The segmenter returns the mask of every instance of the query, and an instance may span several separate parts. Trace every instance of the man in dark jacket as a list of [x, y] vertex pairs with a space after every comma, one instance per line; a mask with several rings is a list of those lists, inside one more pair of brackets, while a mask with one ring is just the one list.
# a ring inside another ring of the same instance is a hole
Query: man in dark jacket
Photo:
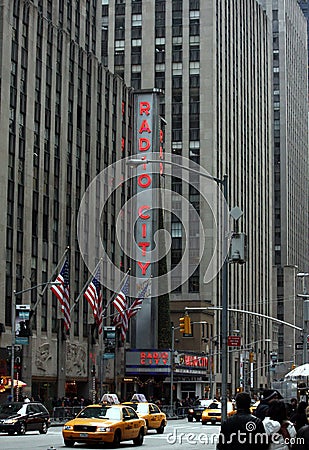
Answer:
[[237, 412], [222, 423], [217, 446], [217, 450], [252, 450], [256, 449], [263, 450], [268, 448], [268, 443], [267, 438], [262, 421], [250, 413], [251, 398], [249, 393], [244, 392], [237, 394], [235, 401]]
[[295, 438], [294, 439], [294, 445], [292, 445], [292, 449], [295, 450], [308, 450], [309, 448], [309, 405], [306, 409], [306, 415], [308, 423], [302, 427], [298, 430]]
[[278, 391], [274, 390], [265, 390], [263, 393], [263, 397], [255, 412], [255, 416], [262, 420], [262, 422], [265, 418], [267, 414], [269, 407], [270, 403], [274, 400], [280, 400], [283, 398], [281, 394]]

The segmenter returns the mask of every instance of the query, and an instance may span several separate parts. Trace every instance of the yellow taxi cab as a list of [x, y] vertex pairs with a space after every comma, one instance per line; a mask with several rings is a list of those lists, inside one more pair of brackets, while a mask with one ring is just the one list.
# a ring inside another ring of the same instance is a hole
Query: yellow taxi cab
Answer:
[[75, 443], [97, 444], [106, 443], [112, 444], [114, 447], [118, 447], [122, 441], [133, 440], [133, 443], [138, 446], [143, 444], [144, 436], [147, 432], [146, 423], [144, 419], [138, 416], [134, 409], [127, 405], [117, 404], [110, 405], [94, 404], [86, 407], [73, 419], [65, 423], [62, 432], [65, 446], [69, 447], [73, 447]]
[[[205, 425], [210, 421], [213, 425], [217, 422], [221, 422], [221, 403], [216, 401], [216, 402], [211, 403], [202, 413], [202, 424]], [[233, 403], [228, 401], [227, 404], [227, 416], [229, 417], [236, 413], [236, 411]]]
[[155, 429], [158, 434], [164, 434], [164, 429], [167, 425], [166, 414], [162, 412], [156, 404], [147, 402], [146, 397], [142, 394], [134, 394], [130, 402], [122, 403], [125, 405], [130, 405], [137, 413], [141, 417], [146, 420], [146, 425], [147, 429]]

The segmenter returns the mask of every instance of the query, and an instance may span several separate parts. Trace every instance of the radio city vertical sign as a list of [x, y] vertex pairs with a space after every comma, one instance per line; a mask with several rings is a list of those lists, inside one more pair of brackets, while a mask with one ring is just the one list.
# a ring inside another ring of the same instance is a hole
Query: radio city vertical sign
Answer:
[[[134, 230], [135, 240], [135, 258], [136, 262], [135, 275], [142, 283], [157, 274], [157, 269], [154, 244], [154, 235], [158, 228], [159, 218], [158, 204], [160, 206], [159, 190], [160, 184], [159, 163], [150, 163], [138, 165], [136, 181], [135, 224]], [[135, 92], [134, 113], [135, 117], [134, 128], [134, 152], [137, 159], [158, 160], [163, 158], [163, 146], [164, 136], [158, 111], [160, 91], [143, 91]], [[153, 296], [154, 286], [152, 282], [150, 296], [144, 300], [142, 308], [137, 317], [136, 330], [136, 347], [151, 348], [156, 347], [157, 341], [156, 332], [150, 334], [148, 330], [156, 330], [157, 314], [157, 303]], [[145, 339], [149, 340], [145, 344]]]
[[[149, 163], [141, 165], [137, 167], [137, 180], [136, 191], [137, 195], [136, 208], [137, 217], [135, 231], [135, 235], [137, 246], [137, 258], [136, 277], [143, 279], [148, 279], [151, 275], [155, 275], [151, 257], [151, 252], [153, 249], [153, 236], [158, 227], [158, 212], [156, 209], [159, 203], [158, 192], [154, 190], [159, 187], [159, 183], [158, 164]], [[163, 158], [163, 131], [161, 130], [158, 109], [158, 93], [151, 91], [142, 91], [135, 94], [135, 152], [138, 159], [146, 159], [151, 160]]]

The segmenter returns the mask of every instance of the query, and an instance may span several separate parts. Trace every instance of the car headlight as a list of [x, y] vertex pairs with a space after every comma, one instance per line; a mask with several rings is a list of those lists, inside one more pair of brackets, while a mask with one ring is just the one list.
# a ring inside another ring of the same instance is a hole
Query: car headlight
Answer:
[[64, 425], [63, 429], [66, 430], [73, 430], [73, 426], [69, 425]]
[[97, 431], [102, 432], [108, 432], [112, 431], [112, 428], [110, 427], [97, 427]]
[[3, 423], [4, 422], [6, 424], [14, 424], [18, 422], [18, 420], [16, 419], [4, 419]]
[[195, 411], [193, 409], [189, 409], [188, 411], [189, 413], [193, 413]]

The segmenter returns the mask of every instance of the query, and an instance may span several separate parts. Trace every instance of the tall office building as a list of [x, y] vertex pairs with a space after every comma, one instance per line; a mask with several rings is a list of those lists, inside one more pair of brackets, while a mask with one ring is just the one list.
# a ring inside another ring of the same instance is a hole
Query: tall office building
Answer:
[[[271, 50], [272, 34], [265, 12], [257, 1], [226, 2], [207, 0], [102, 0], [102, 61], [110, 70], [123, 77], [126, 83], [136, 89], [161, 88], [165, 94], [161, 104], [161, 114], [166, 121], [165, 146], [167, 152], [185, 157], [204, 167], [211, 175], [220, 179], [228, 174], [229, 208], [238, 206], [244, 214], [237, 223], [231, 219], [231, 229], [246, 232], [248, 240], [248, 262], [241, 266], [236, 264], [229, 267], [228, 306], [245, 312], [229, 312], [229, 334], [241, 334], [243, 349], [231, 353], [230, 370], [232, 376], [229, 380], [233, 394], [238, 385], [240, 370], [240, 352], [246, 363], [249, 350], [254, 356], [249, 372], [249, 362], [242, 373], [253, 389], [258, 389], [267, 383], [268, 341], [273, 338], [271, 322], [262, 317], [271, 313], [272, 287], [272, 139], [271, 81], [272, 77]], [[211, 213], [199, 195], [199, 189], [182, 181], [183, 173], [173, 167], [167, 183], [173, 191], [189, 199], [199, 213], [206, 236], [206, 251], [201, 262], [187, 280], [188, 267], [181, 266], [171, 283], [176, 287], [170, 295], [172, 320], [176, 326], [186, 306], [207, 307], [221, 305], [220, 272], [207, 284], [202, 281], [214, 247], [212, 239], [216, 219], [221, 223], [216, 209]], [[195, 324], [192, 337], [181, 338], [177, 330], [175, 336], [181, 341], [175, 346], [180, 350], [201, 350], [220, 354], [220, 312], [205, 309], [204, 313], [191, 313], [192, 320], [209, 322], [202, 326]], [[201, 229], [193, 225], [186, 240], [180, 222], [186, 222], [188, 211], [182, 207], [180, 220], [171, 216], [169, 227], [172, 239], [168, 262], [170, 269], [178, 265], [185, 247], [199, 237]], [[196, 391], [197, 380], [190, 376], [185, 380], [175, 376], [177, 397], [198, 394], [204, 395], [209, 385], [209, 379], [202, 380], [202, 391]], [[217, 389], [221, 384], [220, 356], [215, 365]], [[256, 365], [262, 367], [257, 379]], [[177, 212], [177, 203], [168, 205]], [[259, 317], [248, 314], [249, 310], [258, 313]], [[206, 342], [206, 348], [201, 339], [204, 335]]]
[[[97, 364], [98, 348], [91, 336], [93, 317], [88, 303], [82, 295], [71, 313], [72, 324], [68, 335], [62, 335], [60, 303], [48, 288], [43, 296], [38, 296], [44, 286], [28, 291], [27, 289], [47, 282], [54, 272], [54, 279], [62, 266], [55, 270], [67, 246], [70, 246], [69, 266], [71, 307], [89, 277], [89, 271], [80, 254], [76, 230], [77, 216], [81, 200], [88, 185], [100, 171], [125, 155], [131, 143], [132, 98], [122, 79], [106, 70], [101, 63], [101, 4], [95, 1], [3, 0], [0, 6], [0, 60], [1, 82], [0, 122], [1, 150], [0, 186], [2, 210], [0, 222], [1, 260], [1, 297], [0, 328], [1, 375], [10, 375], [10, 362], [6, 347], [12, 344], [11, 322], [14, 317], [11, 304], [30, 304], [34, 313], [32, 320], [32, 336], [20, 355], [15, 355], [22, 364], [17, 368], [20, 378], [27, 383], [26, 391], [35, 397], [39, 395], [44, 401], [57, 396], [83, 395], [87, 399], [90, 395], [88, 381], [92, 367]], [[127, 188], [123, 186], [114, 194], [102, 213], [102, 243], [107, 249], [115, 266], [126, 268], [126, 261], [116, 244], [115, 221], [117, 212], [128, 196]], [[101, 272], [101, 279], [108, 276], [106, 267]], [[105, 290], [102, 297], [107, 301], [109, 293]], [[93, 258], [97, 257], [96, 247], [94, 242]], [[27, 291], [15, 296], [14, 292]]]
[[[302, 299], [296, 296], [301, 293], [302, 285], [296, 273], [307, 273], [309, 268], [308, 199], [308, 167], [309, 161], [308, 142], [308, 50], [307, 21], [298, 3], [301, 3], [308, 17], [308, 2], [266, 0], [262, 2], [272, 24], [273, 48], [273, 138], [274, 216], [274, 292], [276, 292], [276, 301], [274, 305], [274, 312], [279, 319], [296, 324], [303, 328], [303, 316]], [[300, 364], [303, 360], [303, 351], [295, 351], [295, 345], [302, 342], [301, 332], [281, 325], [278, 330], [278, 358], [280, 362], [291, 361]], [[280, 372], [285, 373], [291, 364], [278, 366], [278, 377], [281, 378]]]
[[[309, 85], [309, 7], [308, 0], [299, 0], [299, 4], [302, 10], [307, 21], [307, 39], [308, 39], [307, 43], [308, 51], [308, 87]], [[309, 92], [309, 89], [308, 90]], [[309, 102], [309, 99], [308, 100]]]

